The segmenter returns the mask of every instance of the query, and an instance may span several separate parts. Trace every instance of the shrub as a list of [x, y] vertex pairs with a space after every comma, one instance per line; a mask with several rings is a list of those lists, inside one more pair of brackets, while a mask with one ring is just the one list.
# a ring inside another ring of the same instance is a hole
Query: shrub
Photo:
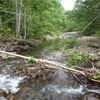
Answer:
[[69, 37], [64, 39], [63, 39], [61, 43], [61, 44], [65, 49], [69, 49], [74, 47], [78, 47], [80, 43], [79, 43], [78, 39], [75, 38], [77, 37]]
[[93, 36], [96, 37], [100, 37], [100, 30], [97, 30]]
[[82, 61], [86, 63], [88, 63], [90, 60], [90, 56], [88, 55], [83, 55], [85, 54], [80, 55], [77, 53], [70, 53], [70, 56], [67, 56], [67, 66], [72, 67], [70, 68], [74, 68], [73, 64], [74, 65], [77, 65], [78, 62]]

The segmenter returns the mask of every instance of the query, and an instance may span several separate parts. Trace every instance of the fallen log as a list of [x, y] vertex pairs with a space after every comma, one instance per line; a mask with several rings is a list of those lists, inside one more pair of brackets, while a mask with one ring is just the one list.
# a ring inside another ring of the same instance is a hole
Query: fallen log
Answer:
[[[79, 73], [85, 76], [86, 76], [84, 72], [82, 71], [81, 71], [67, 67], [65, 64], [62, 64], [58, 62], [45, 60], [43, 59], [38, 59], [34, 58], [34, 61], [39, 62], [39, 61], [42, 62], [53, 65], [54, 66], [56, 66], [54, 67], [59, 69], [59, 67], [63, 69], [69, 70], [72, 71]], [[0, 50], [0, 52], [5, 54], [14, 56], [23, 58], [29, 60], [29, 57], [28, 57], [21, 55], [13, 53]], [[51, 65], [51, 67], [52, 67], [52, 66]]]
[[[64, 64], [62, 64], [58, 62], [45, 60], [43, 59], [38, 59], [34, 58], [34, 61], [37, 62], [42, 62], [46, 64], [51, 64], [46, 66], [50, 68], [60, 69], [71, 72], [72, 73], [73, 72], [74, 73], [83, 75], [87, 78], [95, 82], [96, 82], [100, 83], [100, 80], [92, 79], [94, 78], [87, 77], [87, 74], [84, 70], [82, 71], [75, 69], [70, 68]], [[10, 55], [22, 58], [29, 60], [30, 57], [28, 57], [21, 55], [13, 53], [0, 50], [1, 53], [8, 55]], [[81, 67], [81, 69], [82, 69], [82, 68]], [[91, 71], [91, 68], [90, 69]], [[87, 69], [86, 68], [86, 70], [87, 70]], [[88, 70], [89, 70], [89, 69], [88, 68]]]

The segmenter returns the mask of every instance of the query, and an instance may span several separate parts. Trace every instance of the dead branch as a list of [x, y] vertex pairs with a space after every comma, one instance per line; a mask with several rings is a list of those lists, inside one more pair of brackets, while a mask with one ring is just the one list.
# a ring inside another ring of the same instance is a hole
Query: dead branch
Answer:
[[[70, 68], [64, 64], [62, 64], [58, 62], [45, 60], [43, 59], [38, 59], [34, 58], [34, 61], [38, 63], [41, 62], [45, 63], [47, 65], [45, 66], [51, 68], [60, 69], [66, 71], [68, 71], [72, 73], [84, 75], [85, 77], [95, 82], [99, 82], [100, 84], [100, 80], [97, 80], [93, 79], [93, 75], [94, 75], [96, 74], [93, 74], [94, 72], [95, 71], [97, 73], [98, 72], [96, 68], [92, 68], [89, 69], [85, 68], [87, 69], [83, 68], [80, 68], [82, 71], [79, 70]], [[17, 57], [23, 58], [29, 60], [29, 57], [28, 57], [21, 55], [13, 53], [0, 50], [0, 52], [7, 55], [11, 55]], [[94, 67], [93, 64], [91, 65]], [[91, 75], [91, 72], [92, 70], [92, 74]], [[76, 67], [77, 69], [77, 66]], [[79, 67], [78, 66], [78, 68], [79, 68]], [[83, 69], [84, 70], [82, 70], [82, 69]], [[89, 76], [89, 77], [88, 78], [88, 76]], [[94, 70], [94, 69], [95, 69], [95, 70]]]
[[76, 75], [72, 73], [72, 74], [74, 77], [75, 78], [76, 78], [79, 83], [83, 85], [87, 92], [88, 90], [88, 89], [83, 83]]
[[[38, 59], [34, 58], [34, 61], [39, 62], [39, 61], [42, 62], [56, 66], [56, 68], [57, 68], [61, 67], [60, 68], [72, 71], [79, 73], [85, 76], [86, 76], [84, 72], [82, 71], [81, 71], [67, 67], [67, 66], [62, 64], [58, 62], [51, 61], [40, 59]], [[19, 57], [26, 59], [28, 59], [30, 58], [22, 55], [21, 55], [13, 53], [0, 50], [0, 52], [5, 54], [14, 56]], [[51, 67], [52, 67], [52, 66], [51, 65]], [[58, 67], [58, 66], [59, 66], [60, 67]]]

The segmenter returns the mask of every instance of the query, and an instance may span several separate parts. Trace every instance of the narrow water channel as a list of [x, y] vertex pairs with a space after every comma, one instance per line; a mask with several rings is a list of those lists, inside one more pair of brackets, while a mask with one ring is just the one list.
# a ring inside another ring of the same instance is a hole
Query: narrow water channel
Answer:
[[[82, 93], [83, 95], [83, 90], [84, 90], [83, 86], [78, 83], [73, 77], [72, 75], [63, 71], [59, 70], [58, 73], [59, 73], [54, 80], [49, 83], [45, 84], [44, 82], [45, 85], [41, 84], [43, 86], [37, 87], [40, 88], [35, 94], [32, 100], [74, 100], [78, 98]], [[27, 56], [31, 55], [35, 57], [35, 58], [39, 58], [46, 59], [51, 61], [55, 61], [66, 64], [66, 61], [63, 60], [61, 56], [63, 51], [63, 48], [59, 48], [59, 43], [62, 41], [59, 39], [55, 40], [49, 41], [44, 42], [35, 48], [30, 52], [27, 52], [26, 54]], [[65, 98], [67, 99], [64, 99]]]
[[[18, 93], [18, 90], [24, 85], [22, 84], [25, 77], [26, 76], [20, 77], [15, 75], [17, 74], [14, 73], [14, 69], [17, 65], [17, 67], [25, 62], [24, 61], [24, 60], [20, 58], [16, 58], [16, 59], [10, 61], [6, 60], [0, 62], [0, 73], [1, 71], [0, 78], [0, 89], [6, 90], [8, 89], [17, 97], [13, 100], [78, 100], [79, 97], [86, 92], [86, 91], [83, 86], [79, 84], [75, 78], [69, 73], [63, 72], [65, 71], [57, 70], [57, 73], [54, 79], [51, 79], [53, 80], [49, 82], [43, 81], [39, 81], [31, 83], [29, 82], [25, 83], [25, 86], [30, 90], [26, 92], [22, 92], [24, 91]], [[47, 59], [51, 61], [56, 61], [61, 63], [65, 63], [66, 62], [62, 59], [61, 55], [63, 51], [63, 48], [59, 49], [57, 45], [58, 43], [59, 45], [60, 41], [58, 38], [57, 40], [47, 41], [49, 42], [44, 42], [39, 45], [31, 51], [23, 52], [19, 53], [26, 56], [35, 56], [33, 57], [37, 58]], [[97, 87], [95, 88], [91, 86], [89, 87], [90, 89], [88, 90], [100, 93], [100, 89]]]

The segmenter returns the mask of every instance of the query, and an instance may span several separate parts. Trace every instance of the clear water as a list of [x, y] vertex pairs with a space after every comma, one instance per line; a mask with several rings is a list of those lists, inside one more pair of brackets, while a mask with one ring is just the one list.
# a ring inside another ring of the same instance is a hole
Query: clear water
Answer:
[[[12, 93], [16, 93], [20, 88], [19, 87], [20, 83], [24, 81], [22, 80], [26, 77], [19, 77], [15, 75], [14, 74], [13, 72], [12, 74], [14, 75], [11, 75], [11, 73], [9, 75], [10, 70], [14, 70], [12, 68], [19, 64], [20, 64], [21, 61], [24, 61], [22, 59], [18, 58], [10, 61], [5, 60], [0, 62], [0, 69], [1, 67], [0, 72], [0, 89], [2, 89], [6, 91], [6, 90], [10, 90]], [[30, 52], [31, 51], [20, 53], [23, 55], [29, 56], [34, 55], [34, 57], [38, 58], [42, 58], [42, 57], [46, 59], [52, 60], [53, 58], [53, 60], [57, 58], [54, 57], [61, 58], [61, 56], [59, 52], [56, 52], [57, 49], [55, 45], [53, 44], [57, 43], [59, 43], [57, 42], [61, 40], [55, 40], [57, 41], [52, 41], [44, 42], [35, 48]], [[55, 57], [53, 56], [54, 54], [55, 56]]]
[[[51, 61], [51, 60], [56, 61], [63, 63], [65, 62], [63, 60], [62, 62], [61, 54], [63, 50], [62, 48], [62, 51], [58, 49], [57, 44], [61, 43], [60, 42], [59, 38], [58, 40], [52, 41], [44, 42], [32, 50], [31, 52], [29, 51], [21, 53], [23, 55], [30, 56], [34, 56], [36, 58], [40, 58], [47, 59]], [[12, 93], [15, 93], [20, 89], [19, 86], [20, 83], [24, 81], [23, 80], [25, 77], [12, 76], [6, 73], [5, 68], [9, 69], [10, 71], [12, 64], [13, 66], [16, 62], [17, 63], [21, 62], [19, 58], [18, 60], [7, 63], [8, 62], [1, 63], [0, 61], [0, 67], [3, 66], [4, 66], [6, 67], [1, 70], [6, 74], [0, 74], [0, 89], [7, 90], [7, 89], [11, 90]], [[66, 87], [60, 87], [60, 86], [56, 84], [57, 85], [48, 84], [50, 85], [48, 85], [41, 89], [41, 92], [45, 92], [46, 90], [53, 91], [54, 91], [60, 94], [62, 92], [66, 92], [72, 94], [78, 94], [78, 93], [82, 94], [84, 93], [83, 89], [84, 91], [84, 87], [81, 85], [78, 86], [80, 87], [76, 88], [68, 87], [66, 84]], [[100, 93], [100, 90], [98, 89], [99, 90], [95, 89], [97, 90], [93, 89], [89, 89], [89, 91], [96, 92]], [[64, 76], [63, 74], [62, 76]]]
[[[0, 89], [7, 90], [9, 90], [13, 93], [15, 93], [20, 89], [19, 86], [20, 83], [24, 81], [22, 80], [26, 77], [19, 77], [15, 75], [8, 74], [9, 71], [13, 69], [12, 68], [16, 66], [16, 64], [18, 64], [23, 60], [19, 58], [18, 58], [16, 59], [15, 59], [11, 61], [6, 61], [8, 60], [2, 61], [0, 63], [0, 68], [1, 66], [0, 73], [1, 71], [0, 76]], [[23, 55], [30, 56], [34, 55], [34, 57], [38, 58], [42, 58], [52, 60], [56, 60], [54, 59], [59, 58], [59, 61], [61, 57], [61, 53], [57, 52], [58, 49], [57, 48], [54, 44], [60, 43], [59, 42], [60, 40], [59, 39], [55, 41], [50, 41], [41, 43], [41, 44], [32, 50], [31, 52], [29, 51], [21, 53]]]

